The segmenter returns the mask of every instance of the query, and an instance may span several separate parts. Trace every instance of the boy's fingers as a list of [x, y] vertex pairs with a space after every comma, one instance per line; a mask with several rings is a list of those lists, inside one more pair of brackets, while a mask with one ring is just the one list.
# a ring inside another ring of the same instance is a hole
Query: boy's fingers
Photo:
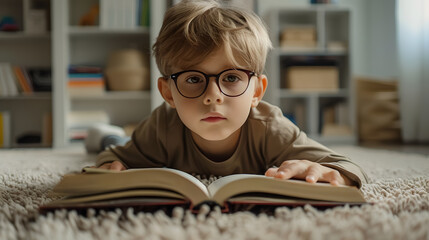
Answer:
[[274, 177], [275, 173], [276, 174], [278, 170], [278, 168], [270, 168], [265, 172], [265, 176], [272, 177]]
[[111, 163], [107, 163], [102, 165], [98, 168], [103, 169], [110, 169]]
[[336, 186], [340, 185], [344, 185], [345, 183], [340, 174], [337, 170], [333, 170], [324, 175], [325, 181], [326, 181], [332, 184], [332, 185], [336, 185]]
[[300, 176], [304, 173], [307, 167], [307, 165], [302, 162], [293, 162], [291, 163], [286, 163], [282, 164], [282, 165], [277, 172], [277, 174], [273, 177], [284, 179], [289, 179], [293, 177], [302, 178], [304, 177]]
[[321, 174], [317, 167], [313, 166], [311, 167], [310, 167], [305, 178], [306, 181], [312, 183], [316, 183], [319, 179], [321, 176]]
[[121, 171], [125, 169], [125, 168], [122, 163], [118, 161], [114, 161], [110, 166], [110, 170], [114, 170]]

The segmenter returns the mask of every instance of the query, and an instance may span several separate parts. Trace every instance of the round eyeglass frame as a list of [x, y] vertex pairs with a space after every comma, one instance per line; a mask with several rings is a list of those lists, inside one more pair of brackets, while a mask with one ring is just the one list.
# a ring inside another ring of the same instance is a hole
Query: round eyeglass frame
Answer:
[[[176, 88], [181, 95], [186, 98], [191, 98], [189, 99], [197, 98], [203, 95], [206, 91], [208, 87], [210, 79], [210, 77], [215, 77], [216, 81], [216, 84], [221, 93], [229, 97], [238, 97], [245, 93], [247, 91], [250, 81], [253, 76], [256, 76], [256, 73], [252, 71], [244, 69], [233, 68], [224, 70], [217, 74], [207, 74], [203, 72], [196, 70], [187, 70], [171, 74], [169, 77], [170, 78], [174, 81]], [[232, 70], [237, 70], [243, 72], [248, 76], [248, 80], [246, 88], [244, 89], [242, 93], [235, 95], [231, 95], [224, 93], [219, 84], [219, 79], [222, 74], [226, 72]], [[197, 96], [192, 97], [186, 96], [181, 92], [177, 84], [177, 80], [180, 75], [189, 72], [197, 72], [202, 74], [205, 78], [206, 79], [206, 83], [204, 88], [202, 92]]]

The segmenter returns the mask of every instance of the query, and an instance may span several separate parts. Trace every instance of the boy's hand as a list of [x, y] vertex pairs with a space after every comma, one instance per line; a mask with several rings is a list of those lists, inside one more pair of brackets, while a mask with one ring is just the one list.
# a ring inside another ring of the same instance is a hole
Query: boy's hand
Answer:
[[324, 182], [328, 182], [334, 185], [352, 185], [349, 179], [341, 174], [337, 170], [327, 167], [323, 166], [318, 163], [313, 162], [306, 160], [289, 160], [283, 162], [280, 167], [276, 168], [269, 168], [265, 173], [266, 176], [283, 179], [288, 179], [293, 178], [302, 179], [310, 183], [314, 183], [319, 181]]
[[126, 170], [125, 166], [119, 161], [113, 161], [115, 162], [107, 163], [106, 163], [98, 167], [99, 168], [103, 169], [114, 170], [119, 171]]

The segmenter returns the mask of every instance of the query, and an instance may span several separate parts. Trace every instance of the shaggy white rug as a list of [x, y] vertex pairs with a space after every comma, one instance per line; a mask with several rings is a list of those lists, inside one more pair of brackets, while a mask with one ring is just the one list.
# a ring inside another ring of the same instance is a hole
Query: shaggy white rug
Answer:
[[84, 166], [93, 164], [94, 156], [87, 156], [82, 148], [55, 150], [0, 150], [0, 239], [177, 239], [360, 239], [429, 239], [429, 157], [421, 155], [354, 147], [335, 146], [333, 149], [350, 157], [364, 168], [372, 182], [363, 186], [362, 190], [368, 200], [377, 204], [350, 208], [346, 206], [320, 211], [309, 206], [293, 209], [277, 208], [273, 217], [263, 214], [255, 215], [248, 212], [240, 212], [232, 214], [222, 214], [217, 210], [210, 212], [204, 207], [197, 216], [178, 208], [174, 210], [172, 218], [167, 216], [162, 212], [135, 214], [131, 211], [103, 212], [97, 216], [93, 211], [89, 211], [86, 217], [78, 215], [73, 211], [58, 211], [54, 214], [38, 215], [37, 207], [49, 201], [48, 193], [64, 174], [73, 171], [78, 171]]

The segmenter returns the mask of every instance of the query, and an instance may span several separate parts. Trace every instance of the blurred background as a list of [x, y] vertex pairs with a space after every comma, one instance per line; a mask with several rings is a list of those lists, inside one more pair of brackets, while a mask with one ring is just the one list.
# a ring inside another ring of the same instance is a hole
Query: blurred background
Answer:
[[[311, 137], [327, 145], [338, 144], [360, 145], [429, 153], [429, 109], [426, 105], [429, 101], [429, 33], [429, 2], [425, 0], [227, 0], [223, 3], [253, 11], [265, 21], [274, 47], [268, 56], [265, 73], [269, 80], [268, 90], [264, 99], [282, 108], [283, 113]], [[159, 74], [150, 51], [161, 26], [164, 11], [179, 1], [164, 0], [0, 0], [0, 148], [64, 147], [82, 143], [87, 135], [89, 127], [99, 124], [119, 126], [129, 135], [137, 123], [149, 115], [150, 111], [163, 102], [155, 85]]]

